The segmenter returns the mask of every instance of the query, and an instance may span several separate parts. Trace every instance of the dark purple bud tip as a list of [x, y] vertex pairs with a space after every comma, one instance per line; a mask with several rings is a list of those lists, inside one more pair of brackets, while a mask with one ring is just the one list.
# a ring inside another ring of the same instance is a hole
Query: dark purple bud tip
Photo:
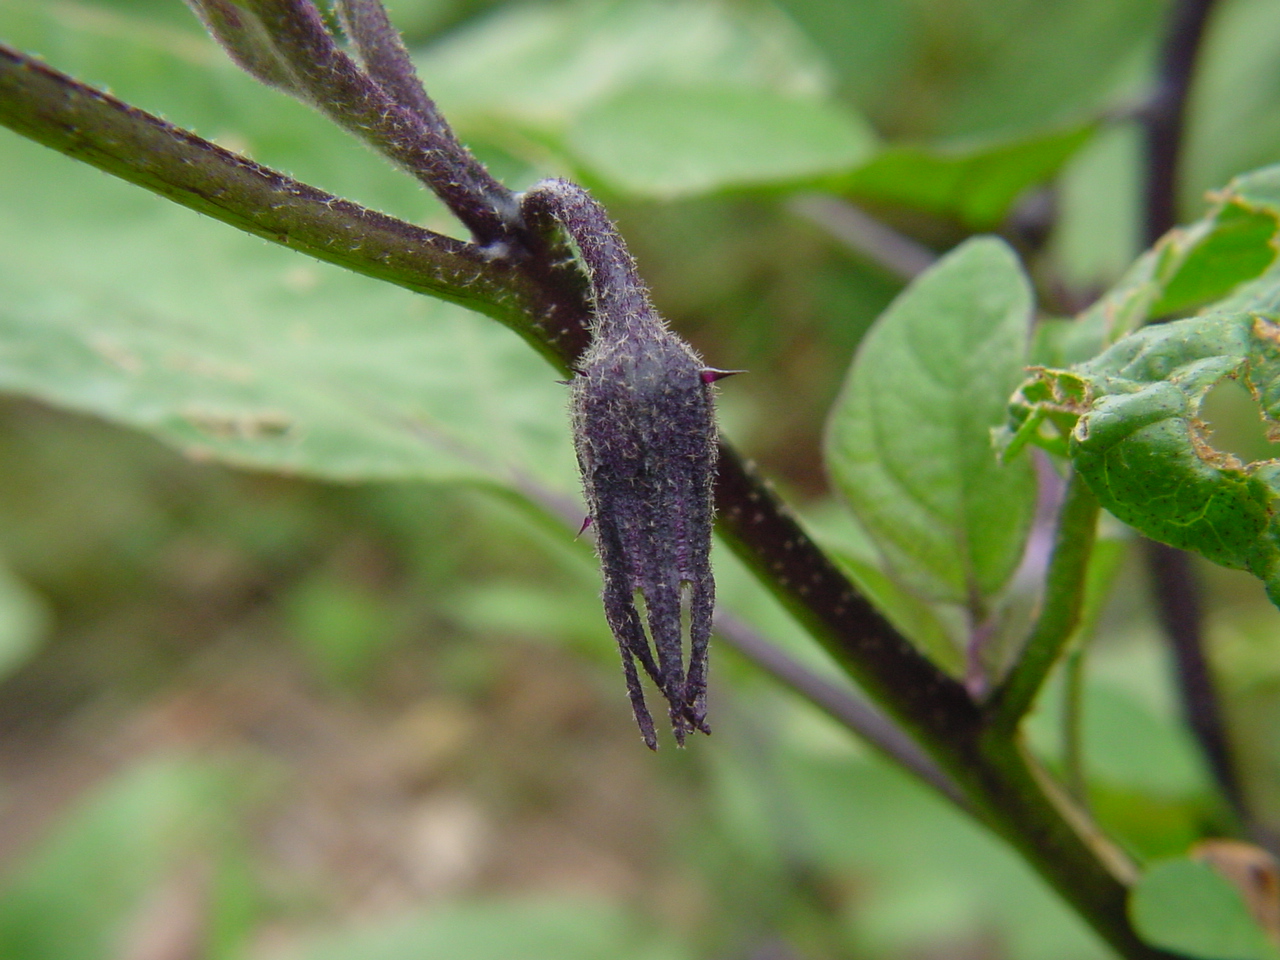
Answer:
[[714, 368], [703, 368], [700, 372], [701, 379], [704, 384], [710, 384], [722, 379], [747, 372], [744, 370], [722, 370]]

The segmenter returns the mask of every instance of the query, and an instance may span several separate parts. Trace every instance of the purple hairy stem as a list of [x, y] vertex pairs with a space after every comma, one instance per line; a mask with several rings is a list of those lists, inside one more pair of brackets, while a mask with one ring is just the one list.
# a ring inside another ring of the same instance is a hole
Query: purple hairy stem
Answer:
[[256, 76], [309, 103], [413, 175], [436, 193], [472, 234], [477, 243], [496, 254], [516, 252], [520, 233], [519, 211], [513, 194], [485, 169], [458, 140], [417, 82], [407, 55], [377, 0], [346, 4], [346, 18], [367, 71], [338, 47], [313, 0], [242, 0], [234, 9], [224, 0], [187, 0], [234, 59]]
[[435, 137], [454, 138], [452, 131], [426, 92], [399, 33], [391, 23], [380, 0], [338, 0], [335, 9], [368, 74], [397, 105], [411, 109]]
[[[603, 209], [584, 189], [561, 179], [538, 183], [522, 200], [522, 210], [532, 229], [561, 227], [576, 245], [589, 278], [592, 297], [591, 344], [577, 362], [571, 400], [575, 446], [603, 570], [605, 614], [619, 646], [633, 711], [646, 743], [656, 749], [656, 737], [635, 666], [637, 661], [666, 697], [673, 732], [679, 744], [691, 730], [709, 731], [706, 721], [707, 658], [714, 602], [710, 552], [717, 451], [711, 383], [699, 358], [658, 316], [624, 243]], [[689, 651], [686, 669], [682, 607], [688, 603]], [[649, 627], [647, 638], [635, 598], [642, 597]]]

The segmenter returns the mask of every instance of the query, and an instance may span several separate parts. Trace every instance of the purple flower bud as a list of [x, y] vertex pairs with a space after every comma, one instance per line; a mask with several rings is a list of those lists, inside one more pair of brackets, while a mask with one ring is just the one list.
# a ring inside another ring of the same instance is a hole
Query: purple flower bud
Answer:
[[[603, 569], [605, 614], [620, 648], [631, 704], [646, 743], [656, 750], [656, 735], [640, 684], [637, 661], [665, 696], [677, 743], [693, 730], [709, 731], [706, 721], [707, 655], [715, 599], [710, 554], [717, 447], [711, 382], [699, 357], [661, 322], [636, 274], [633, 262], [604, 212], [581, 188], [563, 181], [547, 181], [533, 188], [523, 201], [528, 216], [549, 215], [563, 225], [577, 245], [592, 280], [595, 312], [592, 343], [581, 359], [570, 390], [575, 447]], [[686, 669], [683, 622], [687, 610], [689, 647]], [[644, 619], [637, 608], [636, 597], [643, 601]]]

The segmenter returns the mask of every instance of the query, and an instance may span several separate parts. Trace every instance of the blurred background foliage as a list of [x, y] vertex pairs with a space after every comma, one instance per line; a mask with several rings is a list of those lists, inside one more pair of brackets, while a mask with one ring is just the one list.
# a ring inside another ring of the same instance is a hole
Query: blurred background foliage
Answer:
[[[269, 248], [4, 133], [0, 135], [0, 297], [27, 310], [0, 308], [5, 389], [0, 414], [0, 956], [17, 960], [596, 960], [1101, 957], [1107, 952], [1010, 852], [727, 649], [716, 650], [713, 738], [652, 756], [641, 748], [626, 708], [590, 551], [503, 483], [513, 461], [559, 496], [576, 486], [553, 373], [511, 336], [484, 321], [434, 322], [438, 306]], [[817, 451], [823, 417], [861, 335], [903, 280], [845, 245], [795, 198], [816, 191], [848, 197], [938, 253], [974, 232], [999, 230], [1026, 255], [1047, 314], [1083, 306], [1137, 253], [1138, 140], [1127, 114], [1142, 98], [1166, 5], [1156, 0], [709, 0], [528, 3], [485, 0], [389, 1], [433, 92], [466, 141], [514, 187], [554, 172], [589, 183], [620, 221], [665, 314], [716, 366], [752, 370], [722, 392], [723, 426], [843, 548], [858, 538], [838, 531]], [[237, 74], [178, 0], [0, 0], [0, 37], [93, 84], [314, 184], [445, 231], [449, 220], [414, 185], [303, 108]], [[1094, 812], [1140, 858], [1171, 855], [1230, 824], [1181, 725], [1139, 567], [1117, 539], [1117, 580], [1084, 671], [1083, 754]], [[1199, 215], [1204, 191], [1280, 156], [1280, 6], [1272, 0], [1224, 0], [1213, 23], [1192, 105], [1183, 218]], [[1209, 639], [1254, 800], [1272, 823], [1280, 816], [1280, 649], [1273, 611], [1251, 578], [1212, 569]], [[236, 330], [261, 336], [260, 370], [307, 370], [315, 389], [282, 398], [225, 375], [224, 403], [282, 403], [282, 412], [245, 421], [214, 408], [159, 410], [122, 384], [146, 364], [158, 396], [186, 347], [213, 381], [239, 362]], [[720, 549], [721, 603], [820, 666], [801, 635]], [[1262, 432], [1237, 395], [1209, 399], [1219, 447], [1257, 457]], [[1060, 685], [1033, 718], [1033, 739], [1051, 763], [1062, 756]], [[404, 424], [422, 389], [452, 411], [426, 440]], [[295, 446], [269, 445], [300, 409], [331, 425]], [[26, 349], [66, 359], [37, 376], [12, 357]], [[147, 311], [181, 311], [186, 329], [150, 323]], [[168, 444], [75, 411], [145, 428]], [[405, 359], [395, 377], [381, 363], [389, 348]]]

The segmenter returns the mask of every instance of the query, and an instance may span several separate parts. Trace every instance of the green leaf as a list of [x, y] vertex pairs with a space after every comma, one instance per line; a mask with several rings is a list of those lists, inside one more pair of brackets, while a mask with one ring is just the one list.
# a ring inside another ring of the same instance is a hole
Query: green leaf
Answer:
[[1092, 361], [1068, 371], [1042, 371], [1014, 398], [1026, 419], [1021, 429], [1024, 435], [1039, 416], [1056, 416], [1060, 426], [1070, 428], [1070, 457], [1105, 509], [1152, 539], [1195, 552], [1225, 566], [1248, 570], [1264, 581], [1272, 601], [1280, 605], [1280, 521], [1275, 518], [1280, 489], [1280, 464], [1271, 459], [1247, 464], [1213, 449], [1199, 410], [1207, 392], [1226, 377], [1240, 381], [1254, 397], [1269, 425], [1280, 417], [1280, 325], [1257, 314], [1228, 314], [1181, 321], [1143, 329], [1125, 338]]
[[932, 148], [908, 146], [888, 147], [850, 175], [842, 187], [856, 199], [899, 205], [955, 218], [968, 228], [976, 230], [996, 226], [1026, 190], [1049, 180], [1095, 132], [1095, 124], [1082, 124], [1010, 141], [954, 148]]
[[1178, 859], [1157, 864], [1146, 872], [1130, 895], [1129, 914], [1136, 930], [1148, 943], [1190, 957], [1206, 960], [1273, 960], [1280, 955], [1251, 916], [1240, 891], [1208, 864], [1185, 859]]
[[1020, 380], [1032, 304], [1030, 287], [1013, 252], [998, 240], [982, 238], [967, 242], [915, 281], [874, 325], [863, 342], [828, 422], [825, 458], [834, 481], [897, 575], [926, 599], [965, 605], [993, 597], [1004, 585], [1020, 560], [1034, 505], [1035, 481], [1029, 461], [1001, 466], [993, 451], [989, 430], [1003, 419], [1009, 388]]
[[345, 480], [410, 478], [515, 484], [519, 474], [566, 493], [577, 487], [561, 392], [552, 371], [515, 335], [462, 309], [327, 267], [204, 219], [9, 135], [0, 137], [0, 166], [10, 173], [0, 187], [0, 388], [149, 431], [190, 454], [245, 466]]
[[625, 3], [510, 7], [445, 39], [422, 56], [422, 71], [436, 100], [464, 136], [492, 142], [541, 166], [549, 149], [614, 191], [648, 197], [684, 196], [727, 188], [785, 183], [846, 171], [865, 157], [872, 139], [868, 129], [855, 113], [828, 96], [830, 81], [822, 62], [789, 20], [771, 7], [641, 0]]
[[820, 98], [789, 96], [741, 87], [675, 87], [658, 85], [631, 88], [583, 113], [568, 133], [568, 148], [585, 167], [615, 190], [641, 195], [668, 198], [725, 188], [796, 181], [844, 170], [861, 160], [870, 149], [873, 135], [854, 115]]
[[28, 960], [80, 960], [111, 955], [144, 896], [177, 863], [224, 848], [235, 836], [231, 816], [244, 794], [246, 768], [233, 768], [185, 759], [155, 760], [130, 768], [93, 791], [9, 876], [0, 905], [0, 955]]
[[552, 134], [563, 129], [587, 110], [630, 88], [662, 83], [686, 87], [740, 87], [787, 96], [816, 96], [830, 86], [822, 61], [787, 18], [768, 6], [638, 0], [630, 3], [511, 5], [449, 36], [420, 57], [421, 72], [435, 100], [459, 129], [491, 131], [501, 126]]
[[945, 135], [971, 135], [994, 131], [1029, 129], [1105, 104], [1121, 79], [1133, 72], [1134, 55], [1141, 55], [1159, 29], [1163, 5], [1156, 0], [1085, 0], [1051, 5], [1035, 0], [1001, 0], [994, 2], [948, 4], [936, 23], [928, 23], [920, 43], [928, 43], [931, 103], [921, 106]]

